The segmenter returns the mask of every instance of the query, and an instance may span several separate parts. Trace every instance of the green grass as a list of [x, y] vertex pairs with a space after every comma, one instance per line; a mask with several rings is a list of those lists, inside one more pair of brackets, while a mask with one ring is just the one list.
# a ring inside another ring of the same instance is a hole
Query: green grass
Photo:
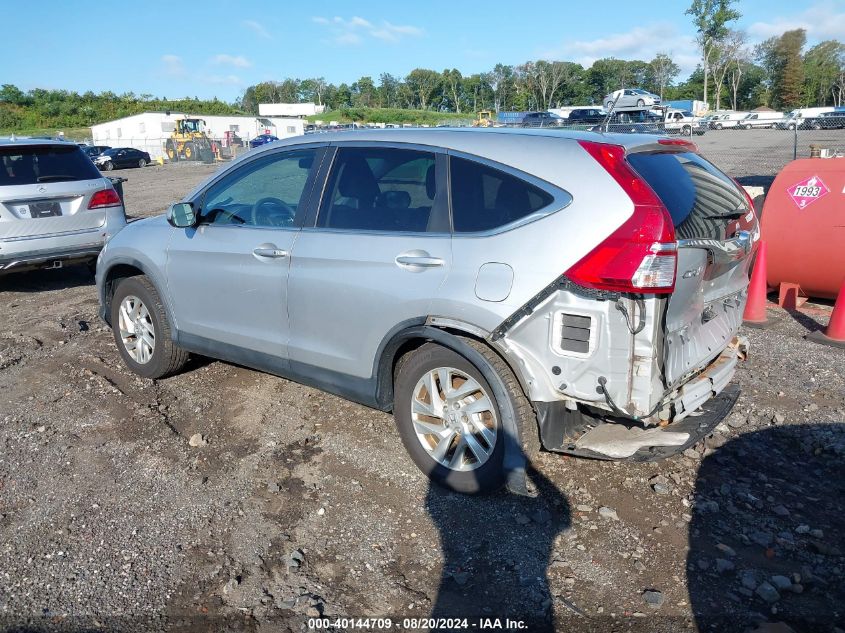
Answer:
[[63, 132], [67, 140], [81, 141], [92, 139], [91, 129], [88, 127], [80, 127], [78, 128], [33, 128], [14, 130], [10, 129], [0, 128], [0, 137], [7, 137], [13, 134], [18, 137], [47, 136], [55, 136], [59, 130]]
[[325, 123], [336, 121], [340, 123], [389, 123], [400, 124], [405, 123], [419, 125], [436, 125], [440, 123], [446, 123], [469, 122], [475, 118], [473, 114], [467, 113], [460, 114], [437, 112], [425, 110], [410, 110], [394, 108], [343, 108], [307, 117], [308, 122], [321, 121]]

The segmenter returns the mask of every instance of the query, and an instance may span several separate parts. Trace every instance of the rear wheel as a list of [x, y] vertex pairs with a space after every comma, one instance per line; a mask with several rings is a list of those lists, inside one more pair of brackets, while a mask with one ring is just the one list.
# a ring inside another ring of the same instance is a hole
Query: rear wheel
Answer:
[[109, 161], [104, 164], [104, 169], [107, 171], [111, 171], [114, 169], [114, 165], [113, 162]]
[[143, 159], [139, 159], [138, 163], [138, 167], [140, 168], [144, 168], [146, 166], [147, 162], [146, 160], [142, 158]]
[[116, 344], [121, 357], [133, 372], [146, 378], [156, 379], [175, 373], [184, 365], [188, 358], [188, 353], [174, 345], [171, 336], [171, 330], [161, 298], [152, 283], [144, 275], [122, 279], [117, 285], [111, 303], [111, 323]]
[[[429, 342], [399, 362], [395, 383], [394, 415], [401, 438], [412, 459], [421, 471], [437, 483], [457, 492], [470, 494], [492, 492], [501, 487], [505, 479], [503, 464], [505, 436], [500, 407], [493, 390], [478, 367], [457, 352]], [[539, 449], [539, 437], [533, 412], [510, 369], [491, 349], [467, 340], [484, 357], [485, 371], [491, 370], [497, 381], [497, 391], [507, 394], [509, 408], [515, 412], [524, 450], [530, 456]]]

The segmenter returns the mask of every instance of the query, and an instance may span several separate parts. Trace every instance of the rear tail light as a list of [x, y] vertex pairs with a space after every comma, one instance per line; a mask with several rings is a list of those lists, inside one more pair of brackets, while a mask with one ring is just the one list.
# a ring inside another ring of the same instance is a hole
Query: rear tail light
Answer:
[[121, 206], [122, 203], [116, 191], [112, 188], [108, 188], [94, 193], [89, 203], [88, 210], [110, 207]]
[[677, 261], [677, 248], [672, 220], [667, 210], [650, 186], [633, 170], [625, 159], [625, 149], [620, 146], [579, 140], [580, 145], [614, 178], [634, 203], [634, 213], [627, 221], [566, 272], [567, 278], [579, 285], [596, 289], [620, 292], [651, 293], [671, 293], [674, 289]]

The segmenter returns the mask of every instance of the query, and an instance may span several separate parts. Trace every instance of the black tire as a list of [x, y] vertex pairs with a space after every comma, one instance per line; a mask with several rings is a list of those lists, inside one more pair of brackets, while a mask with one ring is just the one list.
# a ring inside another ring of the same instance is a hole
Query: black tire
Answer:
[[186, 143], [183, 149], [183, 153], [186, 160], [198, 160], [197, 150], [195, 145], [192, 143]]
[[692, 131], [692, 130], [691, 126], [687, 125], [686, 125], [682, 127], [682, 135], [686, 136], [690, 136]]
[[723, 129], [723, 125], [719, 123], [714, 126], [714, 128], [717, 130], [721, 130]]
[[[153, 379], [161, 378], [175, 373], [181, 369], [188, 360], [188, 353], [175, 345], [172, 340], [171, 329], [162, 300], [154, 286], [146, 276], [136, 276], [123, 279], [118, 283], [111, 301], [110, 312], [113, 333], [118, 351], [123, 360], [132, 371], [143, 377]], [[119, 324], [119, 310], [122, 302], [129, 294], [137, 297], [147, 307], [155, 336], [155, 346], [149, 361], [142, 363], [136, 362], [130, 355], [121, 338]]]
[[[412, 460], [432, 481], [456, 492], [467, 494], [483, 494], [497, 491], [506, 482], [503, 466], [505, 436], [502, 425], [501, 407], [497, 401], [493, 391], [481, 371], [467, 359], [452, 350], [433, 343], [427, 343], [401, 360], [396, 369], [394, 396], [394, 416], [401, 439]], [[479, 383], [491, 400], [496, 412], [496, 442], [491, 455], [482, 465], [470, 471], [457, 471], [438, 463], [425, 449], [417, 437], [411, 417], [411, 405], [417, 383], [427, 372], [440, 367], [451, 367], [465, 373]], [[463, 340], [484, 357], [485, 371], [492, 372], [497, 378], [497, 391], [506, 394], [520, 430], [520, 440], [529, 459], [539, 450], [539, 438], [536, 418], [515, 377], [503, 360], [494, 352], [482, 344], [471, 340]]]
[[138, 167], [140, 168], [144, 168], [146, 166], [147, 162], [146, 160], [142, 158], [143, 159], [139, 159], [138, 163]]
[[108, 171], [112, 171], [114, 169], [114, 165], [113, 162], [109, 161], [104, 164], [104, 170]]
[[744, 127], [745, 130], [749, 130], [753, 128], [752, 127], [750, 124], [746, 124]]
[[645, 103], [643, 99], [639, 99], [636, 103], [637, 107], [641, 108], [644, 107]]

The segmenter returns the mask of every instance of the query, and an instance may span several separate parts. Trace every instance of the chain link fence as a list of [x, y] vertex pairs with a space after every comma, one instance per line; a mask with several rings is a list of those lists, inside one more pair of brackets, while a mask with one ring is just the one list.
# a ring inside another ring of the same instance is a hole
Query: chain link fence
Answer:
[[[232, 137], [214, 137], [209, 137], [208, 147], [204, 147], [206, 143], [192, 144], [190, 160], [205, 160], [205, 161], [233, 159], [250, 149], [248, 138]], [[161, 137], [121, 137], [121, 138], [93, 140], [89, 138], [81, 141], [94, 146], [116, 148], [134, 148], [148, 153], [154, 162], [160, 159], [166, 161], [171, 160], [167, 152], [168, 139]], [[187, 160], [183, 151], [179, 158], [183, 160]]]

